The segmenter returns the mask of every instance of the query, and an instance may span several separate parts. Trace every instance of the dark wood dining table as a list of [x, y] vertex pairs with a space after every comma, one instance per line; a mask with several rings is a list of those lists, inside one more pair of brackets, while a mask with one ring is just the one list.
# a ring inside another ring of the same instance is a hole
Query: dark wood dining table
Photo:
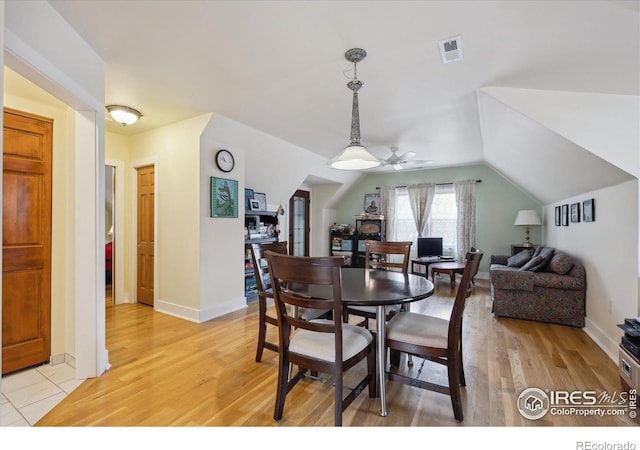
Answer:
[[[402, 273], [394, 271], [343, 267], [341, 271], [342, 281], [342, 300], [344, 304], [363, 306], [376, 306], [376, 349], [378, 386], [381, 405], [380, 416], [387, 416], [386, 401], [386, 375], [385, 340], [386, 336], [385, 307], [388, 306], [412, 302], [427, 298], [433, 294], [434, 286], [432, 282], [420, 275]], [[313, 287], [308, 290], [310, 294], [322, 296], [317, 287]]]

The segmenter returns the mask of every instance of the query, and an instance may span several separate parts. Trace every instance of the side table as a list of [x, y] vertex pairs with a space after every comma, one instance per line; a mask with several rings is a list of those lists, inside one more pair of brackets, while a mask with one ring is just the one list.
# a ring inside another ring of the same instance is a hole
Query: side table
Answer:
[[456, 274], [463, 274], [466, 263], [454, 261], [456, 262], [444, 262], [432, 264], [430, 266], [432, 278], [432, 281], [435, 285], [435, 275], [443, 273], [450, 275], [451, 288], [455, 287], [456, 279]]

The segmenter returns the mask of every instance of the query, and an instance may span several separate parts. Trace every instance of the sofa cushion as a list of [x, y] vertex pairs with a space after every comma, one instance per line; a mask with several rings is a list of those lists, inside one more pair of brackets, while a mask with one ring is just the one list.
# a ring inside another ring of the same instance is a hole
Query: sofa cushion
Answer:
[[526, 249], [512, 256], [507, 259], [507, 266], [512, 267], [521, 267], [531, 259], [531, 250]]
[[541, 256], [543, 260], [539, 262], [539, 264], [529, 269], [534, 272], [543, 271], [545, 270], [553, 256], [555, 252], [555, 249], [550, 247], [541, 247], [539, 252], [537, 256]]
[[538, 267], [543, 261], [545, 259], [540, 255], [536, 255], [538, 256], [533, 257], [525, 264], [518, 270], [523, 271], [534, 271], [534, 268]]
[[548, 267], [550, 271], [560, 275], [564, 275], [568, 273], [572, 268], [574, 264], [570, 257], [566, 254], [561, 252], [556, 252], [553, 256], [549, 262]]

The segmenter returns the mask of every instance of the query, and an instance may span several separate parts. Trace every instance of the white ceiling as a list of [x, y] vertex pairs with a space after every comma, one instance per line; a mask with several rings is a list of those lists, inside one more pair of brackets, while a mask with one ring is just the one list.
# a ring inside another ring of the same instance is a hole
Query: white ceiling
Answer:
[[[129, 105], [145, 114], [140, 122], [126, 128], [111, 122], [106, 130], [130, 135], [208, 112], [223, 115], [332, 159], [350, 140], [351, 91], [346, 87], [349, 64], [343, 56], [347, 48], [363, 47], [369, 55], [358, 66], [358, 78], [365, 83], [359, 94], [362, 142], [380, 157], [388, 157], [392, 146], [417, 153], [415, 159], [434, 160], [432, 167], [477, 163], [485, 160], [476, 93], [481, 86], [497, 86], [634, 95], [640, 95], [640, 36], [639, 1], [189, 1], [53, 0], [49, 1], [106, 62], [106, 102]], [[464, 60], [442, 65], [438, 41], [461, 35]]]

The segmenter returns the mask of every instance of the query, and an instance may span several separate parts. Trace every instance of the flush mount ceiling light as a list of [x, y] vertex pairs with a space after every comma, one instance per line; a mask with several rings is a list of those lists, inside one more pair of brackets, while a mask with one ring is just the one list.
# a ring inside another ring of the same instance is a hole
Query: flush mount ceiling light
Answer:
[[380, 165], [381, 161], [370, 153], [360, 142], [360, 126], [359, 119], [358, 90], [363, 86], [363, 82], [357, 79], [357, 63], [363, 60], [366, 56], [366, 51], [359, 48], [355, 48], [348, 50], [345, 54], [345, 58], [354, 64], [354, 77], [347, 85], [349, 89], [353, 92], [351, 131], [350, 143], [339, 156], [332, 161], [330, 166], [336, 169], [349, 170], [360, 170], [372, 168]]
[[114, 120], [124, 126], [130, 125], [136, 122], [143, 116], [138, 110], [126, 106], [118, 105], [107, 105], [106, 108], [109, 113]]

